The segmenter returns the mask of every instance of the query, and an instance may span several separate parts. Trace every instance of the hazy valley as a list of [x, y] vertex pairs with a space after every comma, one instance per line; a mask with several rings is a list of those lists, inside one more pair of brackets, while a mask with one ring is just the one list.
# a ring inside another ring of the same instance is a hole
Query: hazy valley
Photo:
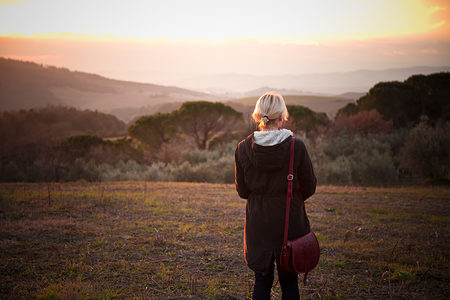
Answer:
[[[426, 74], [450, 69], [450, 67], [435, 68], [431, 67], [423, 67], [377, 71], [359, 71], [343, 73], [315, 74], [275, 76], [260, 76], [236, 74], [213, 75], [177, 82], [181, 85], [193, 87], [191, 89], [110, 79], [98, 75], [22, 61], [0, 58], [0, 110], [4, 111], [42, 107], [49, 105], [74, 107], [78, 109], [90, 109], [112, 114], [127, 123], [142, 115], [160, 112], [165, 113], [178, 109], [183, 102], [193, 100], [222, 101], [243, 112], [248, 111], [258, 97], [265, 92], [272, 91], [281, 93], [290, 105], [303, 105], [315, 111], [326, 112], [329, 117], [333, 117], [339, 108], [363, 96], [373, 84], [379, 81], [402, 80], [411, 75], [419, 73]], [[209, 88], [210, 92], [203, 92]]]

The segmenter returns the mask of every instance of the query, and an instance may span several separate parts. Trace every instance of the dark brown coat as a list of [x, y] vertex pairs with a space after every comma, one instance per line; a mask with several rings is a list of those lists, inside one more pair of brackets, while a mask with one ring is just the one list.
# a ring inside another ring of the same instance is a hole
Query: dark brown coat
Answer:
[[[291, 136], [279, 144], [272, 146], [262, 146], [254, 143], [254, 138], [252, 134], [239, 143], [235, 152], [235, 182], [237, 191], [240, 197], [247, 199], [245, 228], [244, 233], [244, 248], [246, 264], [254, 271], [263, 273], [267, 272], [273, 258], [279, 259], [283, 240], [287, 187], [287, 178], [289, 167]], [[303, 142], [295, 138], [294, 168], [293, 198], [291, 202], [288, 239], [292, 239], [306, 234], [310, 229], [305, 209], [304, 202], [307, 198], [314, 194], [316, 186], [316, 179], [310, 158]]]

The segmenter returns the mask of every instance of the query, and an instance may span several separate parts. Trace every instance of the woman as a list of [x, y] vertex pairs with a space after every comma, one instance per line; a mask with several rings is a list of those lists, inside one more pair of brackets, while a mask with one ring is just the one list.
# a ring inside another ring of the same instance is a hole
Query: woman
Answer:
[[[292, 274], [280, 269], [279, 259], [283, 240], [287, 187], [288, 183], [287, 178], [289, 168], [290, 146], [293, 133], [289, 130], [281, 128], [288, 117], [288, 112], [283, 97], [274, 93], [266, 93], [260, 97], [256, 103], [252, 117], [259, 125], [260, 131], [256, 131], [238, 144], [235, 154], [235, 181], [237, 192], [241, 198], [247, 199], [245, 228], [244, 233], [244, 245], [245, 259], [248, 267], [255, 272], [255, 281], [253, 295], [253, 299], [270, 299], [270, 295], [274, 277], [274, 261], [276, 261], [279, 280], [282, 291], [282, 299], [300, 299], [297, 278], [297, 274]], [[309, 232], [310, 228], [303, 201], [315, 193], [316, 180], [310, 158], [302, 141], [295, 138], [293, 197], [291, 202], [288, 235], [289, 240], [299, 237]]]

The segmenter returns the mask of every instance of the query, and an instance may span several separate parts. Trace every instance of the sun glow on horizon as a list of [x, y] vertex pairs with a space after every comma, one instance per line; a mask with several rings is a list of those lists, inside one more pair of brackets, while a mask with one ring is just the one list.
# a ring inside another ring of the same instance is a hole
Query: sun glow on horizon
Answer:
[[216, 42], [232, 39], [255, 39], [261, 42], [288, 43], [320, 43], [328, 41], [357, 40], [402, 36], [427, 33], [448, 26], [448, 9], [443, 5], [422, 0], [380, 1], [362, 1], [354, 0], [317, 2], [301, 1], [261, 1], [257, 2], [232, 0], [225, 2], [219, 2], [203, 0], [185, 1], [172, 0], [162, 1], [136, 1], [131, 4], [119, 1], [86, 1], [68, 2], [44, 0], [40, 1], [0, 1], [0, 35], [14, 37], [40, 39], [84, 40], [169, 41], [192, 40]]
[[358, 69], [376, 69], [422, 65], [439, 66], [450, 66], [450, 34], [448, 0], [340, 0], [318, 1], [290, 0], [235, 0], [221, 1], [199, 0], [181, 0], [89, 1], [26, 0], [8, 1], [0, 0], [0, 56], [97, 73], [113, 78], [174, 85], [173, 78], [192, 78], [206, 74], [238, 73], [260, 75], [289, 74], [352, 71]]

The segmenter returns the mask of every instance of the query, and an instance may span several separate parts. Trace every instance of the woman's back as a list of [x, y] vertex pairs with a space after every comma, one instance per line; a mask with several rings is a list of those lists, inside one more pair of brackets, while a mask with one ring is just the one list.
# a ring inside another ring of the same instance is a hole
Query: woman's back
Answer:
[[[282, 128], [283, 122], [287, 120], [288, 114], [284, 100], [280, 94], [266, 93], [258, 99], [252, 117], [258, 123], [261, 130], [253, 133], [238, 144], [235, 154], [235, 178], [236, 188], [240, 197], [247, 199], [245, 228], [244, 233], [244, 248], [246, 263], [255, 272], [254, 299], [269, 299], [274, 275], [274, 260], [277, 261], [279, 279], [283, 294], [283, 298], [299, 299], [299, 292], [297, 282], [297, 274], [292, 274], [281, 269], [279, 261], [283, 239], [288, 181], [290, 150], [292, 132]], [[303, 202], [315, 192], [316, 180], [310, 158], [302, 141], [295, 139], [294, 156], [294, 164], [293, 195], [289, 213], [288, 238], [292, 239], [302, 236], [310, 231], [309, 223]]]
[[[278, 144], [269, 146], [260, 145], [255, 142], [254, 133], [246, 139], [240, 142], [236, 150], [236, 187], [240, 196], [247, 199], [246, 216], [246, 226], [245, 230], [246, 242], [245, 255], [247, 263], [252, 270], [264, 272], [273, 256], [278, 257], [280, 253], [283, 239], [285, 211], [286, 207], [287, 179], [289, 165], [291, 134]], [[303, 142], [296, 138], [295, 144], [293, 196], [290, 213], [289, 235], [290, 239], [301, 236], [309, 232], [309, 224], [305, 211], [303, 201], [315, 192], [316, 181], [310, 160]]]

